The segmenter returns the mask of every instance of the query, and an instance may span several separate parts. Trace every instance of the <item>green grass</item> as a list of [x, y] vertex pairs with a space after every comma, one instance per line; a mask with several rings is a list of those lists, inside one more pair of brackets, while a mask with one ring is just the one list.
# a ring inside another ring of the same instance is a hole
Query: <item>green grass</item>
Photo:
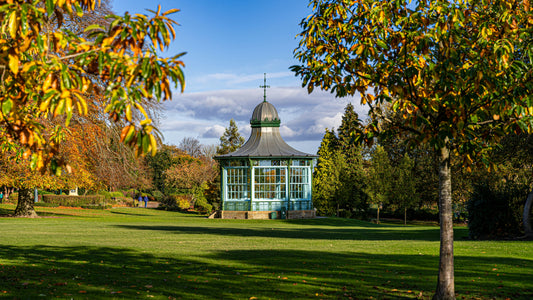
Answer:
[[[137, 208], [122, 208], [103, 211], [38, 207], [40, 219], [0, 218], [0, 298], [33, 299], [37, 298], [116, 299], [146, 298], [163, 299], [286, 299], [399, 299], [430, 298], [436, 286], [439, 244], [439, 228], [434, 226], [378, 225], [361, 221], [340, 219], [284, 220], [215, 220], [196, 215]], [[455, 270], [458, 299], [531, 299], [533, 295], [533, 242], [511, 241], [470, 241], [462, 239], [467, 235], [466, 227], [458, 227], [455, 233]], [[0, 205], [0, 215], [14, 211], [14, 205]]]

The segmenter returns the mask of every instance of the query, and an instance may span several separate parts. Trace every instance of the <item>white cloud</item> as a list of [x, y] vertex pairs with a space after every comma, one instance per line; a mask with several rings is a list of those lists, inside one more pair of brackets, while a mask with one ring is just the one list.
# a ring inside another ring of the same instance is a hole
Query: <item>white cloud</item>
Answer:
[[225, 128], [224, 127], [217, 124], [213, 125], [215, 126], [211, 126], [206, 129], [206, 131], [202, 134], [202, 138], [219, 138], [224, 134], [225, 130]]
[[[229, 124], [230, 119], [234, 118], [242, 136], [248, 139], [250, 132], [249, 120], [254, 109], [263, 99], [263, 91], [257, 87], [253, 89], [207, 91], [181, 94], [174, 97], [173, 101], [165, 103], [166, 116], [161, 123], [161, 128], [168, 143], [177, 144], [184, 137], [199, 137], [202, 143], [217, 141]], [[326, 128], [336, 128], [340, 126], [345, 107], [348, 102], [352, 102], [358, 114], [362, 116], [366, 113], [367, 109], [359, 105], [359, 99], [355, 97], [338, 99], [329, 93], [318, 91], [308, 94], [305, 89], [298, 87], [273, 87], [267, 90], [267, 100], [275, 106], [281, 120], [280, 134], [290, 145], [292, 141], [307, 148], [301, 150], [311, 153], [315, 153]]]

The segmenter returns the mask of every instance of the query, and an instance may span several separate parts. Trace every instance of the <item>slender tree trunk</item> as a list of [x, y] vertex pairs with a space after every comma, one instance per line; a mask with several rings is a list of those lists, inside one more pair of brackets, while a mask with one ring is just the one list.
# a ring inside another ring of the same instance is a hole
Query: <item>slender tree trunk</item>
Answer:
[[452, 195], [451, 182], [450, 157], [449, 149], [446, 146], [440, 149], [439, 158], [439, 207], [440, 229], [440, 246], [439, 269], [437, 288], [432, 300], [455, 299], [454, 272], [453, 239]]
[[380, 222], [379, 218], [380, 208], [379, 204], [378, 203], [377, 214], [377, 222], [375, 223], [379, 224]]
[[404, 226], [406, 226], [407, 219], [406, 208], [404, 208]]
[[25, 188], [19, 189], [18, 198], [18, 202], [14, 214], [15, 217], [25, 217], [34, 218], [38, 216], [33, 207], [34, 199], [33, 189]]
[[533, 206], [533, 191], [531, 191], [528, 196], [526, 202], [524, 206], [523, 219], [523, 223], [525, 234], [525, 236], [529, 238], [533, 238], [533, 231], [530, 218], [532, 206]]

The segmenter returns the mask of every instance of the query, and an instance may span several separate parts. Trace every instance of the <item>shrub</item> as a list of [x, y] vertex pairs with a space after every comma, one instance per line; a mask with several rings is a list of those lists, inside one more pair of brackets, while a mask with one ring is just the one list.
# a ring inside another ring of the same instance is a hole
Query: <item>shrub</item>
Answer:
[[190, 196], [188, 195], [178, 195], [174, 197], [176, 197], [176, 201], [177, 205], [180, 210], [186, 210], [190, 208], [191, 207], [190, 200]]
[[204, 213], [208, 213], [212, 211], [212, 205], [208, 203], [207, 199], [204, 197], [198, 197], [198, 198], [195, 203], [195, 207], [199, 212]]
[[110, 192], [109, 194], [111, 198], [123, 198], [124, 196], [124, 194], [122, 192], [118, 191], [114, 192]]
[[520, 235], [522, 228], [522, 214], [525, 201], [529, 191], [528, 185], [518, 184], [512, 182], [508, 182], [500, 186], [491, 186], [485, 183], [474, 186], [474, 191], [467, 205], [469, 234], [470, 238], [475, 239], [497, 239]]
[[102, 210], [107, 209], [111, 209], [112, 207], [112, 205], [106, 204], [94, 204], [92, 205], [82, 205], [79, 207], [86, 209], [100, 209]]
[[154, 201], [160, 201], [165, 197], [163, 193], [158, 190], [154, 190], [153, 192], [152, 190], [152, 195], [154, 199]]
[[99, 195], [104, 196], [106, 200], [107, 199], [110, 199], [111, 197], [110, 193], [106, 191], [102, 190], [103, 191], [99, 191], [98, 194]]
[[170, 195], [166, 195], [168, 196], [164, 196], [160, 201], [159, 209], [170, 210], [170, 211], [175, 210], [177, 210], [177, 207], [176, 198], [175, 198]]
[[47, 203], [54, 204], [60, 206], [65, 206], [78, 207], [82, 205], [91, 205], [103, 203], [105, 202], [105, 198], [101, 195], [87, 196], [79, 196], [57, 195], [42, 195], [42, 202]]
[[18, 201], [18, 193], [16, 192], [12, 193], [11, 193], [8, 198], [3, 201], [6, 201], [6, 203], [17, 203]]
[[180, 195], [174, 194], [163, 197], [158, 208], [171, 211], [186, 210], [190, 208], [190, 199], [189, 201], [190, 196], [186, 195]]

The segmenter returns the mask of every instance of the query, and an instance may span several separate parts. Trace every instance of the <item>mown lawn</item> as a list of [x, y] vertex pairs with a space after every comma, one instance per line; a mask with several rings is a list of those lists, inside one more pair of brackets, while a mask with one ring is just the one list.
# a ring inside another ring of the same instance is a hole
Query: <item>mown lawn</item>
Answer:
[[[126, 298], [191, 299], [429, 299], [436, 285], [439, 244], [439, 228], [426, 226], [378, 225], [354, 220], [334, 219], [290, 220], [213, 220], [200, 216], [140, 208], [123, 208], [104, 211], [95, 210], [36, 208], [43, 219], [0, 218], [0, 298], [33, 299], [37, 298], [114, 299]], [[467, 228], [456, 228], [455, 258], [457, 299], [533, 299], [533, 242], [509, 241], [470, 241], [462, 239], [467, 235]], [[13, 205], [0, 205], [0, 214], [7, 214], [15, 210]]]

